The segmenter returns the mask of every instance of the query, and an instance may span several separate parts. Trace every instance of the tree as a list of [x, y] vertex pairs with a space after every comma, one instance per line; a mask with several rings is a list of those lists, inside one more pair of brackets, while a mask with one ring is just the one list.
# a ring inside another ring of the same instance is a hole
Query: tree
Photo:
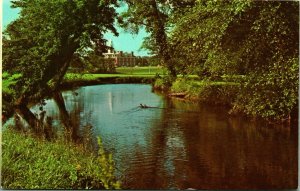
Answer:
[[18, 86], [13, 87], [16, 96], [11, 97], [7, 102], [13, 103], [14, 107], [30, 124], [34, 126], [38, 123], [35, 117], [26, 106], [30, 99], [39, 99], [50, 92], [55, 91], [59, 86], [68, 68], [73, 55], [80, 48], [88, 46], [93, 42], [104, 43], [103, 34], [109, 30], [118, 35], [113, 25], [114, 19], [117, 15], [113, 6], [117, 4], [116, 0], [60, 0], [56, 1], [36, 0], [19, 0], [12, 2], [14, 7], [18, 7], [21, 9], [19, 18], [10, 24], [5, 31], [3, 42], [3, 70], [11, 75], [16, 74], [23, 75]]
[[[224, 64], [224, 57], [228, 57], [222, 49], [222, 54], [219, 53], [222, 48], [221, 42], [227, 28], [234, 19], [238, 15], [249, 6], [249, 1], [198, 1], [193, 4], [191, 4], [180, 11], [175, 11], [170, 20], [170, 23], [173, 27], [170, 33], [170, 47], [172, 47], [172, 56], [176, 58], [176, 67], [178, 68], [178, 72], [185, 74], [186, 73], [196, 73], [200, 76], [207, 75], [217, 75], [225, 69], [224, 65], [226, 66], [232, 64]], [[225, 60], [229, 61], [230, 59]]]
[[122, 14], [122, 19], [120, 19], [121, 26], [122, 26], [134, 32], [137, 32], [141, 26], [145, 28], [148, 33], [151, 35], [145, 39], [144, 47], [151, 50], [152, 52], [157, 54], [160, 58], [162, 63], [168, 68], [169, 72], [172, 77], [176, 77], [176, 72], [174, 66], [172, 65], [167, 38], [167, 27], [168, 16], [170, 9], [170, 5], [167, 0], [150, 0], [146, 1], [132, 0], [125, 0], [128, 6], [127, 11]]
[[240, 74], [245, 75], [245, 83], [242, 84], [243, 88], [235, 105], [234, 109], [237, 111], [242, 111], [248, 114], [262, 116], [268, 118], [286, 118], [297, 105], [298, 77], [297, 63], [299, 52], [299, 9], [298, 11], [299, 2], [259, 1], [204, 1], [200, 0], [192, 6], [188, 7], [181, 12], [176, 12], [170, 21], [173, 26], [169, 40], [170, 47], [172, 47], [172, 56], [176, 58], [176, 63], [177, 71], [183, 74], [197, 72], [199, 76], [220, 76], [224, 74]]
[[[299, 2], [256, 2], [244, 13], [243, 18], [247, 14], [250, 21], [250, 26], [242, 44], [238, 47], [241, 51], [239, 59], [244, 63], [247, 74], [246, 82], [237, 102], [234, 104], [237, 111], [241, 110], [251, 115], [274, 119], [289, 119], [293, 110], [297, 109], [299, 81], [298, 73], [299, 69]], [[232, 29], [228, 32], [234, 33]]]

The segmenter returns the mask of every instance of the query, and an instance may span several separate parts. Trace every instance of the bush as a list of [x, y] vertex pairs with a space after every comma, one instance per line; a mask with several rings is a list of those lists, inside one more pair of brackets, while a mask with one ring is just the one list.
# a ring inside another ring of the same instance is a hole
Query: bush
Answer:
[[174, 93], [181, 93], [183, 92], [187, 94], [187, 98], [189, 99], [196, 100], [203, 102], [214, 104], [230, 105], [235, 101], [239, 87], [237, 83], [222, 82], [202, 81], [197, 81], [182, 79], [177, 79], [173, 84], [171, 87], [171, 92]]
[[249, 115], [261, 117], [274, 120], [285, 119], [289, 118], [292, 111], [297, 107], [298, 98], [299, 76], [298, 78], [299, 64], [299, 58], [295, 58], [284, 61], [285, 60], [280, 60], [264, 70], [258, 71], [252, 73], [247, 77], [247, 81], [244, 83], [242, 91], [234, 105], [232, 112], [239, 112], [241, 111]]
[[192, 86], [190, 82], [191, 81], [184, 80], [186, 79], [179, 79], [181, 78], [178, 79], [172, 84], [171, 89], [172, 92], [187, 92], [190, 88]]
[[114, 169], [111, 155], [107, 156], [104, 152], [102, 144], [100, 139], [98, 139], [99, 149], [99, 153], [98, 157], [88, 153], [70, 143], [66, 144], [63, 140], [52, 142], [48, 142], [44, 140], [34, 138], [29, 135], [22, 135], [14, 131], [8, 129], [3, 132], [2, 153], [2, 187], [5, 189], [88, 189], [116, 189], [120, 188], [120, 183], [115, 178], [113, 174]]
[[170, 89], [168, 88], [170, 88], [172, 84], [172, 80], [171, 77], [168, 76], [160, 77], [157, 73], [156, 78], [153, 84], [153, 88], [157, 90], [161, 90], [166, 91]]
[[199, 100], [204, 102], [213, 103], [211, 104], [230, 105], [230, 106], [233, 104], [237, 97], [239, 88], [239, 85], [235, 84], [227, 83], [213, 83], [209, 84], [206, 84], [201, 87], [199, 94]]
[[245, 75], [223, 75], [222, 78], [223, 81], [228, 82], [243, 82], [245, 78]]

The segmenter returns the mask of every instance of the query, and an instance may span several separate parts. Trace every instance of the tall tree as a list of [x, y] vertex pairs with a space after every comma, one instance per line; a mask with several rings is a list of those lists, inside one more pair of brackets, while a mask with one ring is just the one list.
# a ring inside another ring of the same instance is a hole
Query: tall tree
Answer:
[[20, 0], [17, 1], [12, 1], [14, 7], [18, 7], [21, 9], [19, 18], [10, 24], [7, 28], [4, 34], [3, 45], [3, 70], [11, 74], [19, 74], [22, 76], [16, 86], [11, 86], [15, 93], [13, 97], [6, 101], [12, 103], [25, 117], [32, 125], [36, 120], [26, 105], [31, 98], [41, 98], [50, 90], [56, 90], [61, 82], [73, 55], [79, 48], [89, 46], [92, 42], [99, 43], [104, 43], [103, 34], [109, 30], [118, 35], [113, 25], [114, 20], [117, 15], [113, 6], [117, 4], [116, 0]]
[[173, 65], [172, 65], [167, 38], [167, 33], [168, 25], [167, 27], [168, 16], [170, 9], [170, 5], [167, 0], [149, 0], [145, 1], [133, 0], [125, 0], [128, 6], [127, 11], [122, 14], [121, 25], [122, 26], [133, 31], [133, 32], [137, 32], [140, 27], [145, 27], [146, 31], [151, 35], [147, 38], [144, 46], [151, 49], [155, 51], [160, 58], [162, 63], [167, 67], [172, 77], [176, 77], [176, 71]]

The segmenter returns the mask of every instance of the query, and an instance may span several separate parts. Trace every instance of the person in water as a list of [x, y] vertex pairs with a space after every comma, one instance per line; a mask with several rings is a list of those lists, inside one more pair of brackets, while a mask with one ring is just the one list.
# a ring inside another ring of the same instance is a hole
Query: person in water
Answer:
[[143, 108], [149, 108], [146, 104], [142, 105], [144, 104], [140, 104], [140, 107]]

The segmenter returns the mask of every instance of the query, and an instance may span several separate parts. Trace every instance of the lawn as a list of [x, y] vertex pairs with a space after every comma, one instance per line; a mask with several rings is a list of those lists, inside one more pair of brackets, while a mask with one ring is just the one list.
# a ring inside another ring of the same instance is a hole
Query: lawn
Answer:
[[95, 80], [101, 78], [121, 77], [153, 77], [157, 74], [163, 75], [166, 73], [166, 69], [165, 69], [161, 67], [155, 67], [151, 66], [149, 67], [120, 67], [116, 68], [117, 73], [113, 74], [86, 74], [72, 73], [68, 73], [66, 74], [64, 79], [67, 81], [80, 80], [87, 80], [85, 81]]
[[165, 68], [161, 67], [151, 66], [147, 67], [120, 67], [116, 68], [117, 73], [122, 74], [139, 75], [154, 75], [158, 74], [162, 75], [166, 73], [167, 72]]
[[[150, 67], [145, 66], [147, 67], [120, 67], [116, 68], [116, 73], [114, 74], [94, 74], [86, 73], [88, 74], [72, 73], [68, 73], [66, 74], [64, 79], [67, 81], [73, 81], [82, 80], [87, 81], [96, 80], [102, 78], [107, 78], [122, 77], [126, 78], [131, 77], [150, 78], [155, 77], [156, 74], [160, 74], [162, 76], [166, 74], [167, 72], [166, 68], [154, 66], [148, 66]], [[236, 75], [234, 76], [222, 76], [222, 80], [220, 81], [210, 82], [211, 84], [218, 85], [224, 85], [236, 82], [238, 80], [243, 78], [244, 76], [240, 75]], [[207, 82], [205, 82], [199, 79], [200, 78], [196, 75], [190, 75], [189, 74], [188, 79], [192, 80], [200, 85]], [[179, 79], [183, 75], [178, 75]]]

